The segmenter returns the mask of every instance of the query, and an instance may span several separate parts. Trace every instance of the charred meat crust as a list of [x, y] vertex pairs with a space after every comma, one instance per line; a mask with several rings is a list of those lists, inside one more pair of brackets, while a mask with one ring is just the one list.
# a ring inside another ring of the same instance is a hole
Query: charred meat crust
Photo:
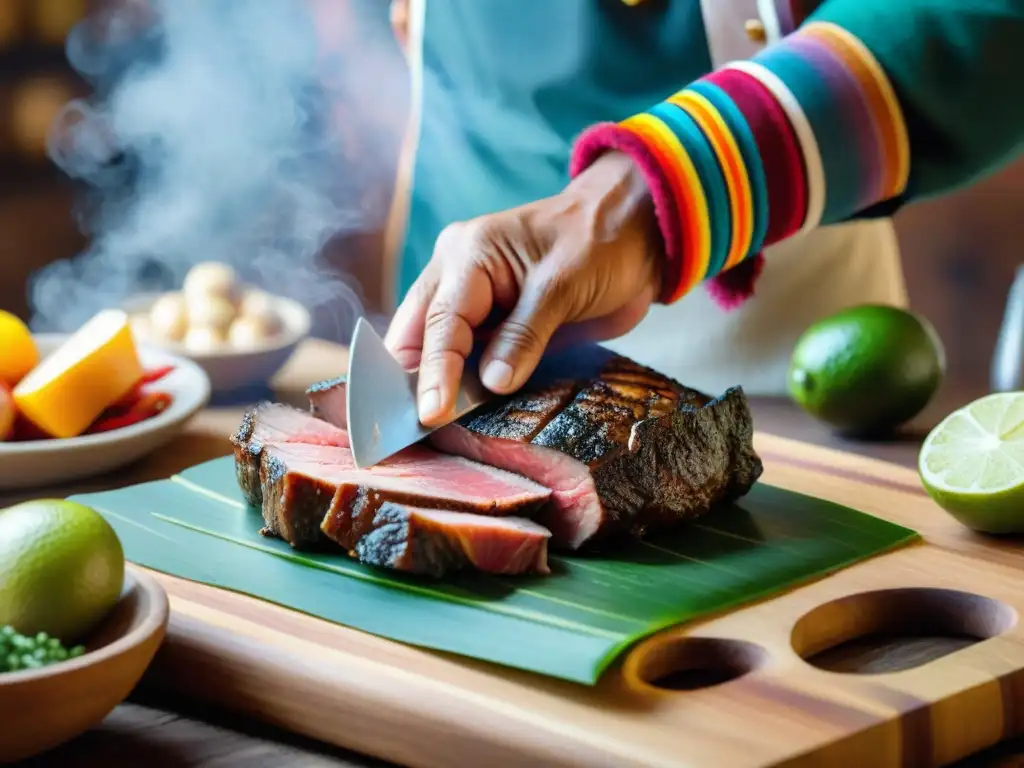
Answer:
[[261, 531], [262, 535], [282, 538], [294, 547], [306, 549], [317, 548], [322, 542], [320, 523], [330, 508], [336, 490], [334, 486], [313, 476], [305, 475], [294, 476], [289, 470], [287, 463], [270, 451], [263, 453], [260, 472], [263, 491], [262, 512], [265, 526]]
[[[491, 523], [496, 519], [444, 510], [434, 510], [385, 501], [360, 505], [351, 517], [353, 525], [338, 542], [361, 562], [370, 565], [439, 578], [449, 572], [475, 568], [487, 573], [504, 574], [551, 573], [547, 562], [547, 539], [550, 534], [524, 518], [502, 518], [497, 527], [477, 528], [482, 520]], [[325, 519], [325, 532], [329, 524]]]
[[747, 493], [763, 473], [763, 464], [752, 447], [753, 428], [748, 403], [740, 388], [730, 388], [722, 396], [702, 406], [682, 405], [677, 411], [635, 422], [625, 449], [608, 456], [592, 474], [606, 513], [599, 531], [586, 545], [596, 549], [621, 534], [640, 539], [647, 534], [671, 528], [682, 521], [695, 518], [718, 506], [734, 502]]
[[448, 538], [425, 529], [400, 505], [386, 502], [376, 511], [374, 518], [356, 542], [352, 550], [357, 559], [365, 564], [438, 578], [451, 571], [460, 571], [469, 566], [470, 562], [464, 551]]
[[263, 442], [253, 439], [259, 414], [262, 409], [269, 406], [270, 402], [261, 402], [244, 414], [243, 419], [237, 430], [230, 438], [234, 453], [236, 473], [238, 483], [248, 504], [255, 507], [262, 506], [262, 490], [260, 480], [260, 470]]

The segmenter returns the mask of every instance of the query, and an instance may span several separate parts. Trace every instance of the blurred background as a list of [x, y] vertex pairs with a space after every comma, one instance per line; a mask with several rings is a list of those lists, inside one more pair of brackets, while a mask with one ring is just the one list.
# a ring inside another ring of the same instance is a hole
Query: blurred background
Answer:
[[[89, 86], [68, 63], [64, 45], [69, 31], [82, 19], [97, 10], [97, 0], [0, 0], [0, 307], [29, 318], [28, 280], [38, 269], [81, 252], [88, 242], [76, 224], [73, 185], [47, 155], [47, 136], [51, 122], [72, 98], [88, 93]], [[933, 320], [947, 347], [949, 366], [947, 389], [955, 391], [959, 400], [987, 390], [990, 363], [1010, 282], [1019, 261], [1019, 244], [1024, 236], [1024, 161], [965, 192], [904, 210], [897, 219], [912, 306]], [[391, 41], [385, 0], [323, 0], [315, 5], [328, 39], [321, 41], [373, 73], [375, 88], [346, 89], [335, 107], [341, 115], [358, 113], [359, 119], [342, 119], [349, 155], [372, 152], [375, 162], [358, 178], [368, 195], [370, 213], [346, 228], [330, 242], [326, 258], [340, 270], [357, 275], [362, 301], [372, 310], [380, 294], [371, 269], [383, 242], [381, 236], [399, 144], [406, 97], [400, 52]], [[317, 334], [345, 339], [345, 323], [328, 322], [317, 325]]]

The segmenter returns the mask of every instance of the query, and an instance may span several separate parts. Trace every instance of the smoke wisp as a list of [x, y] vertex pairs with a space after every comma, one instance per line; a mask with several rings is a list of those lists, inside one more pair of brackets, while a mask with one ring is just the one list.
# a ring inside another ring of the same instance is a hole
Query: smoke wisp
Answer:
[[386, 214], [395, 152], [404, 120], [401, 65], [383, 37], [384, 27], [364, 23], [360, 34], [335, 27], [360, 21], [353, 2], [319, 4], [285, 0], [138, 0], [107, 8], [82, 22], [67, 39], [67, 59], [93, 89], [91, 99], [70, 103], [52, 127], [49, 149], [52, 160], [81, 187], [76, 217], [91, 243], [85, 253], [50, 265], [35, 275], [29, 289], [35, 329], [50, 331], [72, 331], [102, 307], [118, 305], [136, 292], [176, 288], [192, 265], [210, 259], [230, 264], [247, 280], [298, 300], [328, 320], [327, 335], [345, 336], [363, 310], [360, 291], [349, 274], [324, 260], [324, 247], [335, 237], [379, 228]]

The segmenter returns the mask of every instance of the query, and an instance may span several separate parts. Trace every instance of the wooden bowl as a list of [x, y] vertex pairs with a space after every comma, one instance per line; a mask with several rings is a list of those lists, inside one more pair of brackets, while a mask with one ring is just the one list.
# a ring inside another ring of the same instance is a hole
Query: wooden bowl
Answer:
[[124, 588], [120, 601], [105, 621], [86, 643], [87, 652], [79, 658], [40, 669], [0, 674], [0, 763], [12, 763], [49, 750], [81, 734], [102, 720], [129, 695], [151, 662], [165, 635], [169, 611], [166, 593], [153, 578], [129, 566], [126, 570]]

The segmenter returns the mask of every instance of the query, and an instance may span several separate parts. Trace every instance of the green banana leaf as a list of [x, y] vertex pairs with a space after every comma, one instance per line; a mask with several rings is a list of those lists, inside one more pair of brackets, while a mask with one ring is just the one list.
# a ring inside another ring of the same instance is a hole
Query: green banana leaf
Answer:
[[660, 629], [763, 598], [916, 539], [916, 532], [851, 509], [763, 484], [757, 484], [739, 505], [718, 511], [675, 532], [601, 556], [550, 557], [552, 576], [502, 577], [465, 573], [439, 581], [363, 566], [342, 552], [316, 555], [297, 552], [283, 542], [260, 536], [261, 514], [246, 505], [236, 483], [231, 456], [202, 464], [170, 479], [73, 499], [97, 509], [116, 529], [130, 561], [153, 570], [245, 594], [393, 640], [471, 657], [592, 686], [625, 648]]

